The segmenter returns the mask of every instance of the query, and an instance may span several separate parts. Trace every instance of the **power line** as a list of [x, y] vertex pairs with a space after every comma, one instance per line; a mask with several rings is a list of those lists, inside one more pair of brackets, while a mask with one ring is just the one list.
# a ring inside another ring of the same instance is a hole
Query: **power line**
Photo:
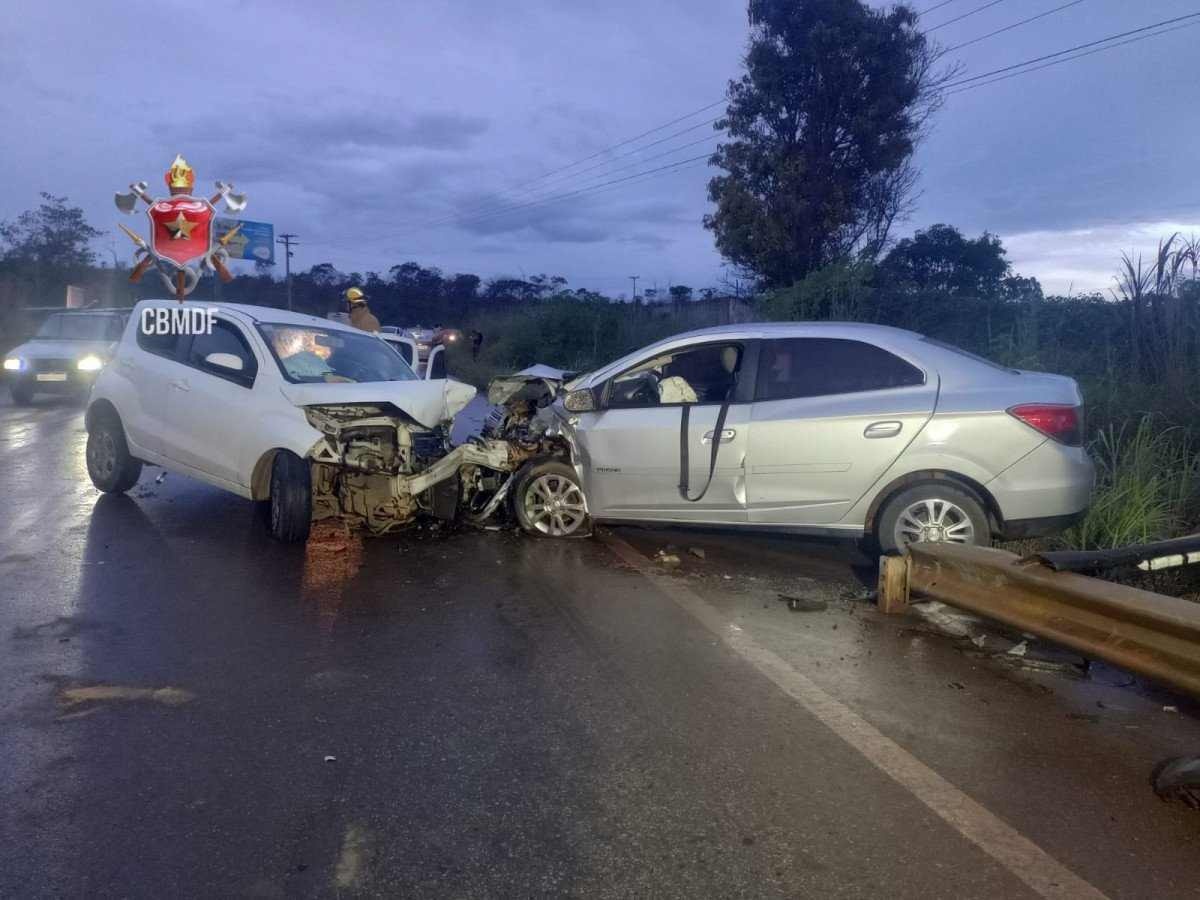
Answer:
[[1055, 8], [1022, 20], [993, 31], [971, 40], [949, 47], [943, 52], [948, 53], [980, 42], [997, 35], [1014, 29], [1084, 2], [1084, 0], [1071, 0], [1071, 1]]
[[[619, 155], [614, 158], [567, 176], [567, 181], [576, 178], [596, 169], [609, 167], [615, 160], [637, 154], [699, 128], [715, 123], [721, 117], [717, 117], [679, 131], [643, 146]], [[666, 156], [711, 140], [714, 135], [707, 135], [702, 139], [674, 147], [663, 152], [605, 172], [588, 180], [594, 180]], [[513, 202], [513, 200], [501, 200], [499, 204], [485, 204], [441, 218], [430, 223], [425, 227], [436, 227], [455, 220], [464, 214], [471, 215], [487, 212]], [[547, 190], [560, 190], [567, 186], [565, 182], [554, 186], [547, 184], [535, 189], [534, 194]]]
[[1091, 55], [1122, 46], [1177, 31], [1198, 26], [1200, 22], [1188, 22], [1147, 34], [1143, 34], [1120, 41], [1091, 49], [1081, 53], [1005, 74], [1000, 76], [947, 91], [947, 96], [995, 83], [1057, 65], [1077, 60]]
[[514, 189], [519, 189], [543, 180], [549, 177], [601, 156], [610, 151], [627, 145], [692, 117], [727, 102], [725, 98], [723, 98], [684, 115], [637, 135], [601, 149], [588, 156], [554, 170], [547, 172], [528, 182], [516, 185]]
[[472, 216], [458, 222], [459, 225], [472, 224], [535, 206], [557, 202], [577, 196], [594, 192], [609, 187], [647, 176], [675, 170], [698, 161], [707, 161], [712, 155], [708, 153], [634, 174], [570, 192], [515, 205], [508, 208], [477, 216]]
[[1007, 66], [974, 76], [970, 76], [943, 86], [946, 89], [951, 89], [1000, 74], [1058, 57], [1130, 36], [1180, 22], [1200, 17], [1200, 12], [1177, 17], [1079, 45]]
[[954, 0], [943, 0], [943, 1], [917, 13], [915, 18], [919, 19], [929, 13], [937, 10], [956, 1]]
[[926, 29], [924, 33], [928, 34], [952, 24], [960, 21], [1001, 3], [1005, 0], [989, 0], [991, 1], [957, 17], [944, 22], [931, 28]]

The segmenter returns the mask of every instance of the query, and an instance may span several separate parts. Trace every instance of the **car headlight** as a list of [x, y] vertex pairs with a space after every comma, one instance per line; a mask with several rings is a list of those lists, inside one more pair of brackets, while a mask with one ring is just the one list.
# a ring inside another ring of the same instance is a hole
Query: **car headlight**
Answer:
[[89, 372], [101, 370], [103, 364], [103, 360], [97, 356], [93, 355], [89, 355], [79, 359], [75, 367], [80, 371]]
[[20, 371], [23, 367], [23, 361], [19, 358], [11, 357], [4, 359], [3, 368], [7, 371]]

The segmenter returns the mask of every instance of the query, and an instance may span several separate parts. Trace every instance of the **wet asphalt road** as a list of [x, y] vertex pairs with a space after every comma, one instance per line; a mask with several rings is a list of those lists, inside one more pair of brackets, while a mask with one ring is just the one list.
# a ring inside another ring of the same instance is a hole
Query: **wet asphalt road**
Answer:
[[[873, 577], [869, 563], [848, 546], [787, 538], [623, 529], [603, 540], [542, 543], [504, 532], [420, 532], [366, 541], [326, 532], [303, 549], [268, 541], [247, 502], [174, 476], [157, 485], [150, 469], [129, 497], [98, 497], [85, 476], [80, 404], [56, 400], [17, 410], [4, 397], [0, 410], [0, 896], [670, 896], [955, 897], [1034, 896], [1016, 869], [970, 841], [774, 683], [677, 600], [685, 592], [713, 623], [752, 639], [1095, 889], [1113, 897], [1194, 897], [1200, 884], [1200, 814], [1159, 802], [1145, 785], [1150, 766], [1165, 756], [1200, 751], [1197, 707], [1102, 669], [1089, 679], [1006, 665], [912, 617], [882, 617], [859, 598]], [[780, 591], [827, 601], [825, 611], [792, 614], [777, 598]], [[656, 575], [650, 556], [668, 544], [678, 547], [683, 566]], [[614, 540], [627, 542], [646, 564], [614, 552]]]

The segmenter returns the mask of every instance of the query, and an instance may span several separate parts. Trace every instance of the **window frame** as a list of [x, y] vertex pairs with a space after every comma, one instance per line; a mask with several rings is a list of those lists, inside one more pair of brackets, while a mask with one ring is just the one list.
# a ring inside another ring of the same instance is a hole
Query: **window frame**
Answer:
[[741, 348], [741, 359], [733, 397], [728, 400], [731, 404], [752, 402], [758, 364], [759, 339], [743, 338], [711, 339], [671, 348], [664, 348], [643, 356], [622, 370], [609, 376], [600, 387], [600, 409], [604, 411], [641, 410], [665, 408], [718, 406], [723, 401], [700, 401], [693, 403], [676, 402], [634, 406], [630, 405], [612, 406], [610, 401], [615, 380], [652, 360], [665, 355], [673, 355], [711, 347], [723, 347], [735, 345]]
[[894, 358], [911, 367], [921, 375], [921, 381], [914, 384], [867, 388], [845, 391], [817, 393], [796, 396], [774, 397], [760, 396], [759, 385], [766, 386], [769, 380], [757, 377], [762, 375], [756, 367], [756, 383], [754, 393], [754, 402], [759, 403], [816, 400], [833, 397], [845, 397], [864, 394], [905, 390], [927, 387], [929, 383], [929, 370], [903, 354], [874, 342], [860, 337], [836, 337], [806, 334], [780, 337], [769, 337], [761, 339], [763, 346], [759, 360], [760, 367], [770, 349], [765, 346], [770, 341], [817, 341], [851, 343], [864, 345]]
[[173, 334], [174, 340], [169, 351], [152, 348], [143, 343], [143, 338], [155, 337], [144, 332], [142, 328], [143, 317], [139, 315], [133, 318], [134, 339], [135, 345], [141, 352], [174, 362], [182, 363], [182, 355], [180, 351], [187, 335]]
[[252, 371], [244, 369], [240, 372], [234, 372], [214, 366], [206, 365], [203, 361], [195, 362], [191, 361], [191, 350], [196, 339], [207, 335], [185, 335], [178, 345], [177, 362], [186, 367], [228, 381], [246, 389], [252, 389], [256, 381], [260, 366], [260, 361], [247, 332], [236, 322], [221, 315], [215, 318], [214, 328], [224, 326], [230, 328], [241, 343], [253, 365]]

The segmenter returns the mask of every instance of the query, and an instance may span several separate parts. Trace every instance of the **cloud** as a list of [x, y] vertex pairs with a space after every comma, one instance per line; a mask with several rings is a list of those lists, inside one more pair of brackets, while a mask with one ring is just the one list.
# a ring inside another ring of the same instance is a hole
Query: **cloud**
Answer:
[[1120, 265], [1122, 252], [1152, 260], [1159, 240], [1178, 232], [1186, 236], [1200, 233], [1200, 215], [1190, 221], [1168, 221], [1140, 222], [1056, 231], [1052, 230], [1030, 231], [1003, 236], [1003, 241], [1015, 272], [1038, 278], [1047, 294], [1107, 292]]

